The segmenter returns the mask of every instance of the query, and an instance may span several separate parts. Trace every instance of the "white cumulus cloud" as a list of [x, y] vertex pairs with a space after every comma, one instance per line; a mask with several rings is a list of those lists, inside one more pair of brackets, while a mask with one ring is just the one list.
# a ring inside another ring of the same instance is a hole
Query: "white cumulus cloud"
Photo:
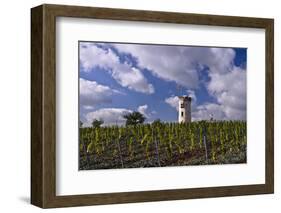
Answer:
[[224, 74], [211, 74], [211, 80], [207, 87], [210, 94], [214, 96], [217, 100], [218, 104], [222, 105], [222, 109], [225, 114], [225, 118], [231, 120], [246, 120], [246, 100], [247, 102], [246, 95], [246, 70], [242, 69], [238, 67], [233, 67], [233, 69], [228, 72]]
[[148, 107], [148, 105], [142, 105], [138, 107], [137, 111], [144, 115], [146, 118], [149, 118], [150, 116], [147, 111]]
[[96, 105], [104, 103], [111, 103], [112, 99], [112, 95], [114, 94], [121, 93], [116, 90], [114, 90], [107, 86], [96, 83], [98, 82], [86, 80], [82, 78], [80, 78], [80, 105], [85, 109], [93, 109]]
[[235, 57], [235, 51], [230, 48], [220, 48], [198, 47], [177, 46], [159, 45], [123, 44], [112, 44], [118, 51], [130, 54], [137, 58], [138, 64], [141, 67], [149, 70], [156, 76], [168, 81], [173, 81], [180, 85], [190, 89], [198, 87], [199, 81], [199, 73], [206, 65], [211, 73], [227, 73], [233, 66], [233, 60]]
[[138, 92], [150, 94], [154, 93], [154, 88], [152, 84], [150, 84], [140, 70], [134, 67], [130, 63], [126, 62], [121, 63], [118, 55], [117, 55], [109, 48], [106, 49], [96, 45], [89, 43], [80, 43], [80, 62], [85, 72], [91, 72], [95, 67], [99, 67], [108, 71], [117, 82], [122, 86]]
[[181, 85], [187, 86], [191, 88], [197, 87], [198, 80], [198, 76], [195, 68], [190, 62], [189, 57], [184, 53], [182, 48], [178, 47], [171, 46], [151, 45], [150, 46], [144, 45], [138, 45], [114, 44], [114, 47], [118, 49], [121, 53], [122, 52], [128, 53], [137, 58], [138, 64], [140, 67], [145, 68], [151, 71], [153, 75], [168, 81], [173, 81]]
[[174, 108], [178, 111], [179, 100], [178, 96], [172, 96], [170, 97], [165, 99], [165, 102], [170, 105], [170, 106]]
[[126, 120], [123, 117], [124, 115], [132, 112], [131, 110], [123, 108], [104, 108], [91, 112], [87, 113], [85, 117], [86, 117], [86, 121], [85, 126], [90, 126], [92, 121], [95, 119], [101, 120], [105, 121], [103, 125], [124, 125]]
[[217, 120], [224, 120], [226, 119], [224, 111], [222, 105], [217, 104], [213, 103], [206, 103], [199, 106], [198, 106], [194, 109], [192, 109], [192, 119], [193, 121], [202, 120], [209, 120], [212, 118], [216, 119]]

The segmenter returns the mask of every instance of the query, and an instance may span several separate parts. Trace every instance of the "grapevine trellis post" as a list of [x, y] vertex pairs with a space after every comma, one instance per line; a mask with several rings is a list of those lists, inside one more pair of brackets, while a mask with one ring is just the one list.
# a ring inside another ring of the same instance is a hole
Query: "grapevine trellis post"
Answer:
[[154, 140], [156, 150], [157, 162], [159, 167], [161, 167], [160, 160], [159, 151], [158, 146], [158, 142], [156, 138], [155, 139], [153, 132], [154, 134], [153, 130], [154, 129], [151, 130], [152, 134], [151, 132], [152, 136], [152, 140]]
[[157, 154], [158, 166], [161, 167], [160, 159], [158, 146], [158, 142], [159, 141], [155, 140], [156, 154]]
[[87, 144], [83, 143], [83, 148], [84, 156], [86, 156], [86, 163], [88, 168], [90, 168], [90, 161], [87, 150], [86, 145]]
[[119, 140], [117, 140], [117, 144], [118, 148], [119, 156], [122, 167], [123, 168], [124, 168], [123, 157], [122, 158], [122, 153], [120, 145]]
[[208, 161], [208, 153], [207, 149], [206, 136], [206, 127], [204, 124], [203, 131], [203, 141], [205, 149], [205, 157], [207, 163]]

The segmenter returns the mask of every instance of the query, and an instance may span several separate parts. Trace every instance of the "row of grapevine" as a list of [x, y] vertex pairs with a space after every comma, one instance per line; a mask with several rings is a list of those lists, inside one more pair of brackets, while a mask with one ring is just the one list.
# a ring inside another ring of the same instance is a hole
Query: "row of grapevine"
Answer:
[[[200, 121], [202, 122], [182, 123], [166, 123], [146, 124], [131, 126], [113, 126], [94, 128], [80, 128], [80, 158], [84, 163], [80, 163], [80, 169], [91, 168], [99, 168], [98, 164], [105, 164], [100, 168], [111, 168], [104, 163], [111, 161], [115, 163], [110, 166], [119, 168], [130, 167], [133, 165], [141, 167], [150, 166], [161, 166], [186, 164], [190, 158], [201, 159], [200, 164], [223, 163], [227, 160], [231, 162], [231, 159], [224, 159], [227, 157], [233, 157], [233, 152], [239, 154], [244, 151], [243, 160], [245, 160], [246, 150], [246, 122], [240, 121], [228, 121], [212, 122]], [[201, 158], [205, 158], [203, 163]]]

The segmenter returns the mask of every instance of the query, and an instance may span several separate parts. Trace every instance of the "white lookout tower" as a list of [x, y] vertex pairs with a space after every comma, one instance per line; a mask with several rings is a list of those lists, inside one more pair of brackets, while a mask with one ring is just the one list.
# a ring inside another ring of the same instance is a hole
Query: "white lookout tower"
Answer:
[[191, 99], [192, 101], [191, 97], [185, 96], [179, 96], [179, 108], [178, 112], [179, 112], [178, 118], [178, 122], [181, 123], [186, 123], [191, 122]]

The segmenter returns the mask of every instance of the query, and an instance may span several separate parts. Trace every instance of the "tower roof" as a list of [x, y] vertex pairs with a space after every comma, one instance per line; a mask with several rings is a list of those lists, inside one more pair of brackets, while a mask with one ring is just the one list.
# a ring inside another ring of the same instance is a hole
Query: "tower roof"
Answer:
[[192, 98], [188, 96], [184, 95], [185, 96], [178, 96], [180, 100], [189, 101], [191, 102]]

